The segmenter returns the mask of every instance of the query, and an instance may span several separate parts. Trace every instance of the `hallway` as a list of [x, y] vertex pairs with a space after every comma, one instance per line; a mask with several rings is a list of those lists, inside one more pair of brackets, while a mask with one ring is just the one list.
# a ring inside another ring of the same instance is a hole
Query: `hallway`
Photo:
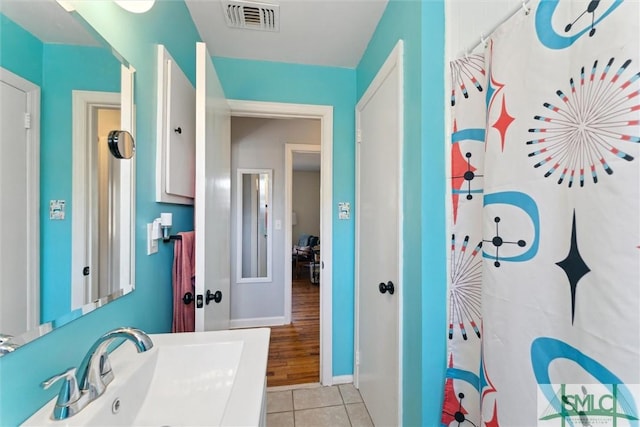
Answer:
[[319, 312], [319, 286], [311, 284], [307, 277], [292, 279], [292, 323], [288, 325], [271, 327], [271, 333], [267, 371], [267, 386], [271, 387], [313, 383], [319, 383]]
[[325, 426], [329, 427], [372, 426], [370, 416], [358, 390], [351, 383], [324, 387], [320, 385], [319, 366], [319, 315], [320, 311], [319, 286], [311, 283], [307, 275], [302, 274], [297, 278], [292, 278], [292, 323], [288, 325], [271, 327], [271, 333], [267, 371], [267, 425], [281, 427]]

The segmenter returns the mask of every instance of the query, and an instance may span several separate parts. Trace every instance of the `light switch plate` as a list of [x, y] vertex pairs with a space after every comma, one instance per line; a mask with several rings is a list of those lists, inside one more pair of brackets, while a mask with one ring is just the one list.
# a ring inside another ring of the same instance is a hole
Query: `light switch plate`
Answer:
[[350, 211], [351, 211], [349, 202], [339, 202], [338, 205], [338, 219], [342, 220], [346, 220], [350, 219]]
[[148, 222], [147, 227], [147, 255], [150, 255], [158, 252], [158, 240], [154, 239], [153, 238], [153, 224]]

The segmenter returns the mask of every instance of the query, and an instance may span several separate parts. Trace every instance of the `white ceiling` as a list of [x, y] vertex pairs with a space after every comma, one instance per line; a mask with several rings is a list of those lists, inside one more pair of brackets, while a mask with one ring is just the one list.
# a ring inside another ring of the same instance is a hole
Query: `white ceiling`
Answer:
[[214, 56], [315, 65], [355, 68], [359, 62], [389, 0], [269, 0], [261, 2], [279, 5], [280, 17], [279, 32], [271, 32], [246, 29], [229, 28], [224, 21], [222, 0], [185, 0], [194, 22], [203, 41], [207, 44], [209, 52]]
[[0, 12], [1, 12], [45, 43], [99, 46], [100, 45], [81, 24], [59, 5], [56, 0], [0, 0]]
[[[278, 32], [267, 32], [248, 29], [229, 28], [224, 21], [222, 0], [184, 0], [202, 39], [206, 42], [210, 53], [215, 56], [293, 63], [356, 68], [389, 0], [267, 0], [262, 3], [279, 4], [280, 15]], [[0, 0], [0, 11], [46, 43], [54, 43], [98, 45], [82, 25], [53, 0]]]

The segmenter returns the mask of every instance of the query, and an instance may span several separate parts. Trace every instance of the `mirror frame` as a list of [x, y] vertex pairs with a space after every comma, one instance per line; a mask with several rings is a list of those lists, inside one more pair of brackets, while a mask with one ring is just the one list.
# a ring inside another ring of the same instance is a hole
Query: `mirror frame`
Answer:
[[131, 159], [135, 152], [135, 142], [133, 136], [128, 131], [122, 130], [111, 130], [108, 135], [108, 148], [113, 157], [117, 159]]
[[[273, 269], [273, 249], [272, 245], [273, 235], [273, 169], [260, 169], [238, 168], [236, 176], [236, 259], [236, 283], [250, 283], [271, 282]], [[242, 234], [242, 227], [243, 191], [242, 178], [244, 174], [264, 174], [268, 175], [268, 200], [267, 205], [269, 206], [267, 214], [267, 273], [266, 277], [242, 277], [242, 253], [243, 249]]]

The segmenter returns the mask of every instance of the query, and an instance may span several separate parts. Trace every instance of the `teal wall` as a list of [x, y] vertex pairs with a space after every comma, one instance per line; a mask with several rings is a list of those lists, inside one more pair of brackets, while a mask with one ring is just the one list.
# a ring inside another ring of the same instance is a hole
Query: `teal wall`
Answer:
[[[120, 64], [106, 48], [53, 44], [44, 44], [30, 33], [3, 15], [0, 14], [1, 66], [40, 86], [41, 90], [40, 193], [41, 216], [40, 221], [41, 245], [41, 322], [47, 322], [58, 318], [71, 311], [71, 237], [72, 181], [72, 90], [90, 90], [112, 92], [120, 92]], [[49, 200], [66, 200], [66, 220], [51, 221], [48, 217]]]
[[8, 18], [4, 14], [0, 13], [0, 66], [41, 87], [42, 81], [43, 43], [38, 39]]
[[337, 220], [337, 202], [349, 202], [353, 207], [355, 195], [355, 177], [354, 173], [355, 155], [354, 111], [355, 107], [356, 73], [353, 69], [243, 60], [215, 57], [214, 64], [227, 98], [233, 99], [321, 105], [333, 105], [333, 211], [333, 284], [333, 376], [353, 374], [354, 306], [354, 220]]
[[[161, 244], [159, 254], [146, 256], [146, 223], [159, 216], [160, 212], [172, 212], [174, 216], [173, 232], [193, 229], [193, 208], [174, 205], [155, 203], [155, 153], [156, 85], [154, 77], [156, 56], [153, 43], [163, 43], [189, 78], [195, 80], [195, 42], [200, 41], [187, 9], [182, 1], [157, 2], [150, 12], [142, 15], [129, 14], [110, 2], [77, 2], [77, 10], [94, 27], [136, 68], [135, 93], [137, 108], [136, 149], [136, 291], [61, 328], [23, 347], [18, 352], [0, 357], [0, 425], [9, 426], [21, 423], [57, 393], [56, 387], [45, 391], [39, 386], [42, 381], [72, 366], [77, 366], [91, 344], [101, 334], [115, 327], [126, 325], [138, 327], [151, 333], [170, 331], [172, 309], [171, 274], [172, 246]], [[6, 41], [3, 36], [1, 47], [4, 51]]]
[[422, 154], [421, 177], [422, 185], [421, 202], [422, 244], [422, 298], [421, 302], [422, 320], [422, 333], [420, 342], [422, 347], [422, 425], [427, 426], [439, 425], [441, 416], [446, 364], [446, 350], [447, 264], [448, 238], [446, 231], [445, 203], [446, 199], [447, 177], [445, 161], [446, 131], [444, 126], [446, 110], [444, 73], [445, 63], [445, 0], [431, 0], [422, 2], [422, 49], [421, 53], [422, 69], [421, 77], [422, 83], [421, 101], [422, 105]]
[[404, 41], [404, 93], [403, 208], [404, 212], [403, 329], [403, 425], [412, 426], [423, 425], [428, 426], [439, 425], [445, 369], [445, 337], [446, 277], [444, 205], [446, 187], [444, 165], [444, 84], [443, 80], [444, 54], [444, 0], [415, 1], [411, 0], [390, 0], [382, 17], [357, 68], [357, 96], [359, 100], [400, 38]]

